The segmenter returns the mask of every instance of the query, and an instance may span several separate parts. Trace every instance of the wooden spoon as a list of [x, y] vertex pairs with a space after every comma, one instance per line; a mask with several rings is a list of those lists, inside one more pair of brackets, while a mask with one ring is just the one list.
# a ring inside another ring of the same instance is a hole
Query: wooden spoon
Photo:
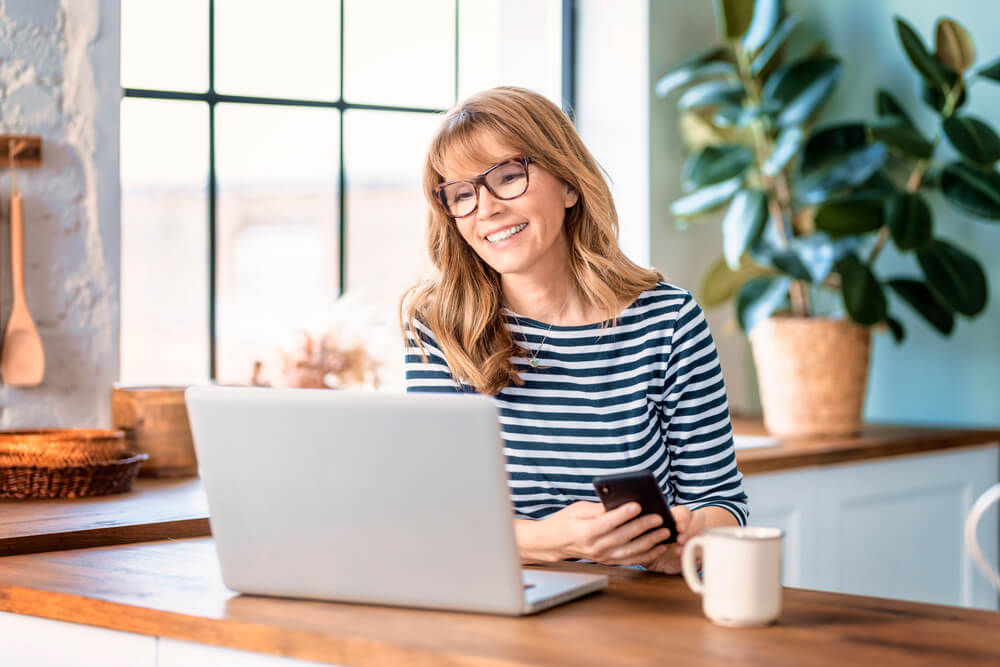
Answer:
[[0, 371], [6, 384], [10, 386], [36, 386], [41, 384], [44, 375], [45, 359], [41, 340], [27, 307], [24, 292], [23, 267], [23, 204], [20, 192], [13, 189], [11, 197], [11, 236], [13, 303], [0, 354]]

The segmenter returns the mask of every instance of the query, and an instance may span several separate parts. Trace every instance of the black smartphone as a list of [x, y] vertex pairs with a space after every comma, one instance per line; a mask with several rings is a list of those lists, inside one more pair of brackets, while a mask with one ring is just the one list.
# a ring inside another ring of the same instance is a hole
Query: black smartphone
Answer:
[[653, 531], [665, 527], [671, 531], [670, 537], [659, 544], [667, 544], [676, 542], [677, 530], [675, 522], [652, 472], [646, 469], [645, 471], [624, 473], [593, 478], [594, 486], [606, 510], [611, 510], [629, 502], [638, 502], [642, 508], [640, 516], [647, 514], [659, 514], [664, 522]]

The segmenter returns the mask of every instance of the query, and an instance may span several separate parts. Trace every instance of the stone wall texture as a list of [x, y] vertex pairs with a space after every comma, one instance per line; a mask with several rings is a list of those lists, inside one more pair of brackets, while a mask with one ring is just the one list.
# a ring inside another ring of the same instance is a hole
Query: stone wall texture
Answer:
[[[31, 388], [0, 387], [0, 428], [55, 427], [106, 427], [109, 423], [109, 390], [119, 371], [120, 249], [119, 122], [120, 85], [119, 80], [120, 6], [118, 0], [0, 0], [0, 132], [7, 134], [33, 134], [42, 136], [42, 166], [18, 170], [18, 183], [24, 199], [25, 225], [25, 287], [27, 304], [41, 336], [46, 355], [46, 373], [42, 386]], [[9, 231], [10, 169], [0, 169], [0, 315], [4, 329], [12, 306]]]

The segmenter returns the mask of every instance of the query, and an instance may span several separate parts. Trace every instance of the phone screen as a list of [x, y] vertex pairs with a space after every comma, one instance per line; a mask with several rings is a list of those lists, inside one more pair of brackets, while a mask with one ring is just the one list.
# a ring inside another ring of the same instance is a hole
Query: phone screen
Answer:
[[667, 527], [672, 534], [660, 544], [676, 543], [677, 531], [675, 522], [662, 493], [651, 471], [647, 470], [638, 472], [626, 473], [597, 477], [592, 482], [606, 510], [611, 510], [629, 502], [638, 502], [642, 508], [641, 514], [659, 514], [663, 520], [662, 525], [652, 530]]

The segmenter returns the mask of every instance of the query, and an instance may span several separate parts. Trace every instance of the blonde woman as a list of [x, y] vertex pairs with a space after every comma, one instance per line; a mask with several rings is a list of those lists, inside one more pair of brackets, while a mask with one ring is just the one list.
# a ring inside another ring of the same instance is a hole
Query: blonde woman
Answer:
[[[701, 310], [687, 291], [664, 282], [659, 272], [634, 265], [619, 249], [616, 207], [601, 172], [565, 114], [544, 97], [520, 88], [500, 87], [474, 95], [447, 114], [429, 149], [422, 183], [430, 209], [426, 240], [437, 275], [409, 290], [402, 302], [403, 329], [407, 334], [406, 371], [407, 391], [477, 392], [494, 396], [499, 409], [519, 551], [524, 563], [579, 559], [677, 574], [683, 544], [709, 526], [745, 524], [748, 508], [734, 454], [728, 404], [716, 350]], [[659, 545], [670, 533], [658, 515], [642, 515], [636, 502], [605, 512], [591, 484], [596, 475], [651, 469], [676, 519], [678, 544]]]

